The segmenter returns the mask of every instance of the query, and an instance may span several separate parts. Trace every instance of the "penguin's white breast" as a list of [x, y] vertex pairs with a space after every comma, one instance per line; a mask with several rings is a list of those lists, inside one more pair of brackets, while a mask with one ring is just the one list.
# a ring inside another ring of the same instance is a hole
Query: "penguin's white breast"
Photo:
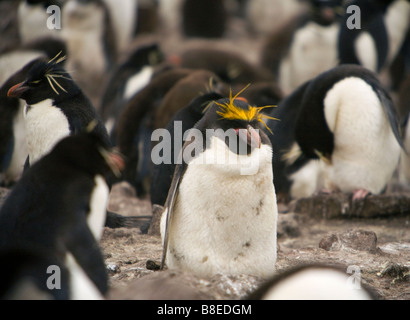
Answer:
[[141, 71], [134, 75], [127, 81], [126, 86], [124, 92], [124, 99], [127, 100], [129, 99], [138, 92], [146, 86], [149, 82], [152, 76], [153, 72], [153, 67], [149, 66], [144, 66]]
[[330, 130], [334, 135], [334, 150], [332, 156], [332, 178], [342, 191], [349, 192], [355, 189], [364, 188], [374, 193], [379, 193], [391, 177], [398, 163], [400, 152], [400, 147], [395, 137], [383, 106], [377, 95], [369, 84], [362, 79], [354, 77], [349, 77], [338, 82], [328, 92], [324, 100], [325, 117]]
[[336, 270], [319, 268], [320, 269], [311, 269], [303, 270], [282, 280], [269, 290], [268, 290], [262, 300], [371, 300], [371, 298], [367, 292], [360, 287], [355, 287], [349, 283], [349, 275]]
[[30, 157], [30, 163], [31, 165], [51, 150], [55, 145], [59, 141], [70, 134], [70, 129], [68, 120], [62, 111], [53, 105], [53, 101], [49, 98], [34, 105], [26, 106], [26, 109], [24, 113], [28, 152]]
[[66, 256], [66, 265], [69, 271], [70, 279], [69, 284], [70, 300], [103, 300], [103, 296], [96, 286], [77, 262], [73, 255], [69, 252]]
[[167, 263], [169, 267], [193, 268], [196, 273], [203, 275], [211, 275], [219, 272], [231, 274], [251, 274], [267, 277], [273, 273], [276, 259], [276, 225], [277, 213], [276, 198], [274, 190], [271, 159], [272, 155], [270, 147], [264, 145], [259, 149], [261, 161], [258, 173], [251, 175], [241, 175], [236, 163], [231, 169], [228, 165], [203, 163], [205, 158], [214, 157], [215, 153], [226, 147], [226, 143], [215, 137], [212, 142], [220, 146], [208, 149], [201, 156], [195, 159], [188, 165], [179, 188], [178, 197], [176, 202], [169, 235], [170, 241]]
[[95, 178], [95, 186], [92, 192], [90, 200], [90, 211], [87, 218], [87, 223], [95, 238], [98, 242], [101, 237], [106, 218], [106, 213], [109, 194], [109, 189], [107, 184], [105, 180], [102, 176], [98, 175]]
[[20, 104], [18, 113], [17, 114], [13, 121], [13, 125], [14, 145], [13, 153], [10, 165], [6, 172], [6, 180], [11, 181], [17, 181], [23, 171], [23, 167], [28, 154], [27, 147], [25, 128], [24, 121], [24, 111], [25, 105], [20, 99], [19, 104]]

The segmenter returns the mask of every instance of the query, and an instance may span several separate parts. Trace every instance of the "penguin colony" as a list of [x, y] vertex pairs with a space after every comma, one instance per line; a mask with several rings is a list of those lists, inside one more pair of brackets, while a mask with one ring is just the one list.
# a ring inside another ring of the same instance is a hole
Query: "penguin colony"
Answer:
[[[345, 276], [337, 267], [311, 266], [279, 274], [275, 270], [277, 251], [276, 237], [278, 202], [312, 196], [320, 192], [342, 192], [352, 194], [353, 201], [362, 201], [368, 194], [381, 194], [397, 175], [402, 184], [410, 184], [408, 112], [410, 2], [405, 0], [376, 1], [358, 0], [253, 1], [219, 0], [215, 1], [183, 0], [144, 1], [74, 0], [21, 0], [10, 5], [15, 14], [14, 24], [18, 37], [0, 48], [0, 184], [11, 191], [0, 209], [0, 243], [1, 271], [9, 276], [0, 286], [0, 299], [104, 299], [109, 289], [107, 272], [99, 243], [105, 225], [126, 226], [118, 214], [106, 212], [111, 186], [120, 181], [130, 182], [139, 197], [149, 197], [152, 204], [162, 206], [160, 232], [163, 245], [161, 268], [185, 271], [201, 277], [210, 277], [219, 273], [231, 275], [249, 274], [266, 280], [266, 284], [248, 298], [257, 299], [373, 299], [372, 290], [346, 291]], [[239, 51], [213, 45], [231, 38], [230, 22], [240, 20], [260, 45], [253, 60]], [[203, 46], [170, 49], [156, 37], [160, 32], [169, 36], [176, 34], [185, 41], [203, 39]], [[50, 290], [46, 268], [58, 265], [62, 290]], [[348, 28], [348, 5], [360, 7], [361, 28]], [[62, 28], [46, 27], [53, 13], [55, 25], [61, 19]], [[321, 284], [321, 290], [310, 292], [311, 283]]]

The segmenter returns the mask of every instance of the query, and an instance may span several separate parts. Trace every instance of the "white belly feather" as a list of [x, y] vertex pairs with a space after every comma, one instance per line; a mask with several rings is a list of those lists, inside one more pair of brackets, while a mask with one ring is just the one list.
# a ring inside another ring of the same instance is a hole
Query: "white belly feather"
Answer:
[[[166, 262], [169, 268], [188, 270], [202, 276], [209, 276], [219, 273], [224, 273], [233, 275], [248, 274], [264, 277], [268, 277], [273, 274], [276, 260], [276, 237], [277, 207], [273, 181], [271, 158], [272, 154], [271, 148], [265, 145], [252, 153], [253, 157], [258, 152], [260, 163], [258, 172], [253, 175], [239, 175], [238, 164], [228, 165], [203, 164], [203, 158], [215, 157], [215, 150], [226, 150], [225, 142], [213, 137], [212, 146], [190, 163], [180, 185], [169, 234], [169, 249]], [[165, 214], [161, 222], [161, 231], [163, 236]], [[244, 156], [238, 156], [242, 161]], [[250, 160], [246, 160], [246, 166]]]
[[36, 104], [26, 107], [24, 114], [27, 139], [27, 146], [30, 159], [30, 164], [32, 164], [38, 160], [52, 149], [58, 141], [71, 134], [68, 121], [66, 117], [60, 109], [52, 105], [52, 100], [48, 99]]

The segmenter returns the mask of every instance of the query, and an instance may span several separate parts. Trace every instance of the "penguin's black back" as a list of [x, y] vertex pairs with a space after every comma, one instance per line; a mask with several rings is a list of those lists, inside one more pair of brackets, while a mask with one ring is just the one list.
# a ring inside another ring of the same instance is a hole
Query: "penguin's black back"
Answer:
[[224, 35], [228, 17], [227, 11], [223, 0], [185, 0], [183, 4], [182, 13], [182, 20], [183, 32], [185, 36], [190, 37], [217, 38], [221, 37]]
[[[174, 152], [176, 152], [174, 146], [176, 142], [174, 140], [174, 125], [178, 120], [182, 127], [182, 135], [188, 130], [194, 127], [197, 122], [202, 118], [204, 110], [211, 101], [217, 100], [223, 97], [217, 93], [211, 92], [191, 100], [190, 104], [177, 112], [165, 129], [170, 133], [171, 141], [171, 164], [163, 164], [153, 165], [152, 174], [152, 179], [150, 191], [151, 203], [159, 205], [164, 206], [172, 180], [176, 164], [174, 160], [175, 159]], [[183, 141], [180, 141], [182, 147]]]
[[377, 71], [381, 70], [385, 63], [388, 55], [389, 41], [387, 30], [384, 21], [384, 15], [388, 6], [393, 2], [392, 0], [382, 1], [358, 0], [354, 0], [348, 4], [350, 5], [357, 5], [360, 9], [361, 26], [359, 30], [355, 28], [351, 29], [348, 28], [347, 20], [350, 18], [350, 14], [346, 14], [343, 18], [340, 25], [341, 26], [338, 37], [338, 52], [340, 64], [361, 64], [357, 56], [355, 46], [355, 41], [362, 32], [367, 31], [373, 39], [376, 47], [377, 57]]
[[96, 241], [87, 224], [87, 215], [90, 210], [90, 198], [95, 186], [95, 177], [98, 173], [104, 177], [108, 174], [109, 169], [98, 150], [98, 146], [104, 146], [100, 139], [91, 134], [82, 134], [65, 138], [49, 153], [29, 168], [10, 193], [0, 211], [0, 249], [30, 245], [45, 250], [50, 250], [58, 257], [64, 257], [68, 250], [71, 253], [104, 295], [107, 289], [107, 281], [104, 263]]

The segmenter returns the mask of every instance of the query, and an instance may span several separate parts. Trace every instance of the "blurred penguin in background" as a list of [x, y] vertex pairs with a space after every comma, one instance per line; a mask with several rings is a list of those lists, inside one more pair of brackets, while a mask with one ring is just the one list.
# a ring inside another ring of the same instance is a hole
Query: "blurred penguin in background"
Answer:
[[100, 88], [105, 85], [108, 80], [106, 75], [116, 63], [117, 59], [117, 52], [115, 36], [109, 12], [103, 0], [70, 0], [63, 6], [62, 17], [64, 22], [63, 35], [67, 43], [68, 57], [66, 64], [66, 69], [71, 73], [73, 78], [93, 101], [94, 105], [99, 105], [94, 99], [100, 96]]
[[108, 83], [101, 101], [100, 113], [114, 144], [116, 137], [116, 133], [115, 124], [119, 115], [129, 100], [147, 85], [151, 80], [157, 67], [164, 61], [164, 54], [157, 43], [154, 43], [137, 47], [122, 64], [119, 65], [113, 72]]
[[385, 68], [390, 66], [403, 44], [410, 25], [410, 3], [405, 0], [378, 0], [374, 1], [366, 0], [355, 0], [349, 2], [346, 7], [346, 13], [342, 19], [340, 32], [338, 36], [338, 55], [341, 64], [359, 64], [375, 72], [379, 73]]
[[[18, 28], [20, 39], [23, 44], [38, 39], [48, 37], [54, 37], [61, 38], [61, 31], [62, 27], [61, 16], [61, 9], [64, 2], [57, 0], [21, 0], [17, 10]], [[54, 20], [61, 19], [58, 21]]]
[[302, 1], [296, 0], [289, 0], [285, 1], [281, 0], [249, 0], [242, 4], [245, 10], [245, 16], [250, 26], [250, 29], [257, 35], [266, 35], [276, 30], [298, 15], [301, 14], [302, 10], [306, 10], [306, 6]]
[[316, 265], [302, 265], [281, 272], [268, 281], [267, 281], [246, 298], [249, 300], [374, 300], [378, 298], [374, 291], [360, 283], [360, 278], [355, 278], [350, 274], [346, 272], [346, 268], [342, 268], [338, 266]]
[[300, 85], [321, 73], [337, 65], [338, 61], [337, 56], [337, 37], [340, 27], [340, 18], [343, 11], [342, 0], [309, 0], [309, 10], [308, 14], [303, 13], [268, 36], [262, 50], [261, 63], [275, 74], [284, 93], [289, 94]]
[[182, 34], [187, 37], [210, 38], [220, 38], [224, 36], [226, 30], [228, 15], [224, 0], [184, 0], [182, 8]]
[[290, 95], [280, 102], [277, 108], [272, 109], [270, 115], [281, 120], [267, 123], [275, 134], [271, 136], [274, 152], [275, 189], [288, 195], [292, 198], [310, 197], [315, 193], [323, 191], [330, 192], [335, 191], [351, 193], [353, 200], [362, 200], [369, 194], [381, 194], [391, 180], [398, 165], [403, 144], [399, 121], [396, 109], [387, 90], [383, 87], [375, 74], [367, 69], [357, 65], [342, 65], [323, 73], [302, 85]]
[[138, 9], [140, 0], [103, 0], [109, 11], [113, 28], [115, 35], [115, 40], [117, 49], [119, 53], [124, 53], [128, 48], [134, 37], [138, 21]]

